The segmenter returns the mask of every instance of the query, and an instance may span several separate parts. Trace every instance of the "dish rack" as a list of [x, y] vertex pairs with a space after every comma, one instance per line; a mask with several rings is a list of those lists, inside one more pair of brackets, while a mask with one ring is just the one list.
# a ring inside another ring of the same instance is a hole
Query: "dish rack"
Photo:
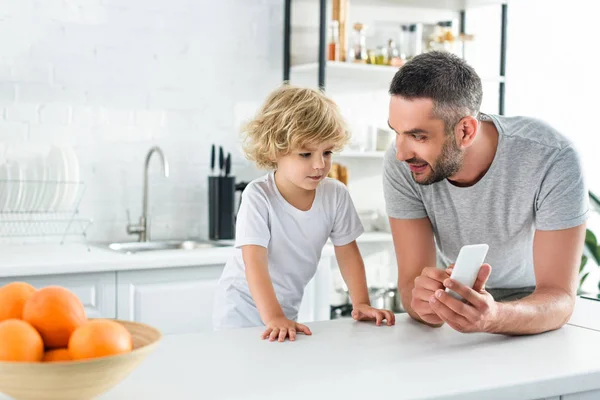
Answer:
[[59, 238], [61, 246], [67, 237], [80, 236], [87, 244], [87, 232], [93, 221], [88, 218], [81, 217], [79, 213], [79, 206], [87, 187], [84, 182], [32, 180], [0, 180], [0, 241], [11, 241], [15, 238], [30, 238], [36, 241], [53, 242]]

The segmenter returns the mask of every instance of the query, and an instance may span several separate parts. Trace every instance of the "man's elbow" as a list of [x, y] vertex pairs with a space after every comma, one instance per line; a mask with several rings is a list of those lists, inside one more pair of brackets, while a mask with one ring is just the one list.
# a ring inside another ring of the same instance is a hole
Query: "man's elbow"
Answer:
[[550, 329], [558, 329], [565, 325], [570, 319], [573, 313], [576, 302], [576, 293], [571, 291], [560, 288], [539, 289], [539, 293], [543, 293], [547, 299], [549, 306], [552, 305], [553, 313], [555, 316], [553, 327]]

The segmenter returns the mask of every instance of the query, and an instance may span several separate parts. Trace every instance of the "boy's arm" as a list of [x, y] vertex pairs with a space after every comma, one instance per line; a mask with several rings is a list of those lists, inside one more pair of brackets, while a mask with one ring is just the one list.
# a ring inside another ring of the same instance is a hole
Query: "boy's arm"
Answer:
[[310, 329], [306, 326], [287, 319], [276, 296], [268, 270], [268, 255], [266, 247], [255, 245], [244, 245], [242, 248], [242, 255], [245, 267], [246, 278], [248, 282], [249, 289], [259, 311], [262, 321], [266, 324], [266, 329], [262, 335], [263, 339], [269, 338], [271, 341], [278, 340], [281, 342], [287, 337], [292, 341], [296, 339], [296, 332], [299, 331], [307, 335], [312, 335]]
[[362, 304], [370, 305], [364, 265], [364, 263], [355, 240], [352, 242], [343, 246], [334, 246], [336, 256], [342, 276], [349, 290], [353, 307]]
[[378, 310], [371, 307], [369, 297], [366, 279], [364, 263], [355, 240], [348, 244], [340, 246], [334, 246], [336, 256], [343, 279], [348, 287], [353, 308], [352, 318], [359, 320], [375, 320], [378, 326], [383, 320], [387, 320], [387, 325], [392, 325], [396, 322], [393, 312], [386, 310]]
[[268, 270], [268, 254], [266, 248], [258, 245], [246, 245], [242, 247], [242, 255], [245, 266], [246, 276], [250, 291], [259, 311], [261, 318], [265, 324], [277, 317], [285, 317], [282, 309], [277, 299]]

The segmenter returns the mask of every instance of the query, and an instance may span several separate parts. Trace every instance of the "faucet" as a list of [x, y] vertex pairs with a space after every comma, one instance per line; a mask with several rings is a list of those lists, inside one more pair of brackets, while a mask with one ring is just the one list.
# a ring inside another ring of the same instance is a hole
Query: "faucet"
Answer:
[[[134, 225], [129, 222], [127, 226], [127, 234], [138, 234], [139, 238], [138, 239], [139, 242], [146, 242], [150, 240], [149, 224], [148, 219], [148, 168], [152, 155], [156, 152], [160, 157], [163, 169], [163, 173], [165, 177], [169, 177], [169, 166], [162, 150], [158, 147], [152, 147], [148, 152], [145, 161], [144, 176], [143, 199], [143, 205], [142, 214], [139, 219], [139, 224]], [[129, 211], [127, 211], [128, 215], [128, 220], [130, 219], [129, 215]]]

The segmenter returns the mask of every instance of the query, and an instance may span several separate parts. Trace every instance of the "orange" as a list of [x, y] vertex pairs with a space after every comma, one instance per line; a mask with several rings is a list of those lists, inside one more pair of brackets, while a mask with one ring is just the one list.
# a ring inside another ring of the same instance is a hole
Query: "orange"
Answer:
[[131, 334], [124, 326], [115, 321], [98, 319], [100, 320], [93, 320], [79, 327], [71, 336], [68, 347], [70, 356], [74, 360], [88, 359], [109, 356], [128, 352], [132, 351], [133, 346]]
[[64, 288], [56, 286], [48, 286], [37, 291], [26, 301], [23, 311], [23, 319], [29, 323], [38, 330], [43, 339], [46, 348], [67, 348], [70, 336], [76, 329], [87, 321], [84, 306], [75, 294]]
[[45, 362], [68, 361], [72, 360], [71, 359], [67, 348], [61, 348], [59, 349], [55, 349], [46, 351], [44, 354], [42, 361]]
[[44, 347], [42, 339], [39, 333], [27, 322], [17, 319], [8, 319], [0, 323], [0, 361], [41, 362], [44, 352]]
[[16, 318], [17, 319], [21, 319], [24, 304], [36, 290], [34, 287], [27, 283], [23, 282], [14, 282], [7, 284], [0, 288], [0, 321]]

